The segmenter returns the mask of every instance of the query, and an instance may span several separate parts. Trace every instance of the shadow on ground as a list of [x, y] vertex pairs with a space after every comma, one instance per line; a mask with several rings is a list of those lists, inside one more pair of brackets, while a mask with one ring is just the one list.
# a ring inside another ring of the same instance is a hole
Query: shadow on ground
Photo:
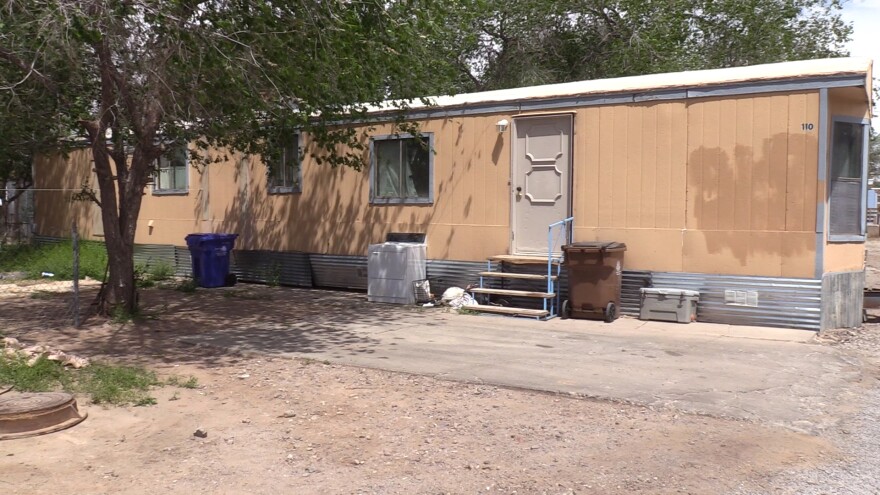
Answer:
[[[254, 351], [262, 354], [319, 353], [330, 348], [343, 349], [350, 354], [370, 354], [377, 343], [365, 329], [377, 332], [418, 324], [433, 325], [430, 313], [407, 307], [370, 303], [363, 293], [241, 285], [233, 288], [200, 289], [190, 294], [168, 289], [149, 289], [141, 292], [142, 318], [138, 322], [119, 325], [98, 317], [89, 317], [80, 329], [73, 328], [68, 319], [69, 294], [7, 297], [3, 299], [0, 314], [8, 335], [30, 342], [51, 342], [69, 352], [78, 352], [91, 356], [172, 363], [215, 364], [237, 356], [236, 351]], [[87, 304], [96, 297], [93, 289], [80, 296]], [[186, 344], [186, 337], [197, 337], [198, 345]]]

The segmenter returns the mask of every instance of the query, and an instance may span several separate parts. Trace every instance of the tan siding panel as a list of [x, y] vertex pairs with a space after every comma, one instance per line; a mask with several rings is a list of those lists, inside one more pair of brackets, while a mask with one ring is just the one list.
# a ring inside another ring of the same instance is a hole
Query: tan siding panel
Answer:
[[688, 154], [686, 163], [687, 177], [687, 218], [686, 229], [696, 229], [700, 227], [700, 220], [703, 215], [703, 195], [702, 191], [704, 150], [702, 146], [704, 130], [704, 103], [689, 104], [687, 120], [688, 130], [687, 136]]
[[665, 228], [676, 227], [673, 223], [673, 218], [678, 212], [673, 213], [673, 202], [678, 203], [679, 198], [673, 199], [673, 167], [685, 169], [684, 163], [677, 163], [676, 157], [673, 151], [675, 147], [684, 148], [686, 153], [686, 140], [675, 142], [673, 136], [672, 109], [684, 104], [659, 104], [652, 109], [652, 115], [654, 119], [653, 127], [656, 137], [653, 150], [648, 150], [654, 152], [653, 160], [655, 167], [654, 181], [652, 185], [654, 192], [654, 200], [647, 206], [654, 208], [654, 226], [658, 228]]
[[639, 201], [639, 224], [635, 227], [648, 228], [653, 228], [657, 226], [656, 216], [657, 206], [656, 194], [657, 186], [657, 155], [658, 151], [657, 140], [658, 136], [657, 127], [657, 114], [658, 106], [654, 105], [636, 107], [642, 112], [641, 125], [639, 130], [640, 142], [640, 151], [641, 175]]
[[575, 228], [575, 238], [582, 241], [611, 240], [627, 243], [627, 250], [625, 254], [624, 268], [632, 270], [671, 271], [682, 271], [682, 254], [681, 229], [617, 229], [595, 228]]
[[672, 129], [670, 145], [672, 158], [671, 163], [669, 191], [670, 191], [670, 227], [677, 228], [686, 228], [687, 199], [686, 193], [688, 185], [687, 175], [688, 171], [688, 154], [689, 146], [688, 123], [688, 112], [687, 105], [683, 102], [670, 103], [669, 125]]
[[785, 277], [806, 278], [813, 278], [815, 273], [816, 241], [816, 234], [813, 232], [786, 232], [782, 236], [781, 276]]
[[783, 95], [770, 97], [770, 107], [771, 125], [769, 137], [769, 187], [768, 220], [767, 229], [773, 231], [780, 231], [785, 230], [786, 202], [786, 183], [788, 163], [787, 139], [788, 133], [788, 96]]
[[751, 182], [753, 191], [750, 228], [754, 230], [768, 230], [769, 200], [771, 193], [769, 185], [770, 177], [769, 145], [771, 109], [768, 97], [753, 98], [753, 123], [752, 144], [753, 164]]
[[806, 94], [806, 103], [807, 109], [805, 122], [814, 123], [814, 129], [807, 134], [804, 150], [804, 160], [805, 166], [803, 180], [804, 207], [802, 227], [804, 231], [815, 232], [817, 203], [818, 154], [819, 105], [818, 92]]
[[610, 160], [606, 162], [612, 166], [612, 199], [611, 204], [612, 208], [611, 215], [612, 221], [610, 226], [616, 228], [622, 228], [627, 226], [627, 174], [628, 170], [626, 161], [628, 145], [628, 109], [624, 106], [614, 106], [613, 111], [613, 133], [611, 137], [612, 143]]
[[858, 271], [864, 269], [865, 249], [864, 243], [830, 243], [825, 246], [824, 257], [824, 269], [825, 273], [849, 271]]
[[[601, 198], [600, 179], [601, 159], [600, 155], [602, 122], [600, 118], [601, 110], [595, 107], [584, 110], [580, 113], [586, 117], [580, 121], [586, 123], [584, 131], [576, 142], [585, 151], [585, 162], [575, 164], [578, 171], [584, 170], [582, 174], [575, 173], [574, 180], [579, 185], [575, 190], [575, 200], [582, 204], [581, 209], [575, 212], [575, 222], [580, 225], [596, 227], [600, 224], [600, 212]], [[584, 127], [583, 123], [580, 128]]]
[[736, 146], [737, 108], [735, 100], [720, 100], [719, 122], [718, 191], [718, 229], [735, 229], [735, 210], [739, 206], [736, 201], [736, 191], [741, 185], [736, 174], [735, 164]]
[[627, 117], [626, 140], [625, 139], [626, 149], [624, 156], [626, 172], [626, 191], [625, 202], [626, 214], [625, 227], [639, 227], [641, 223], [641, 204], [643, 200], [641, 184], [642, 174], [642, 150], [644, 143], [642, 132], [642, 106], [628, 106], [625, 113]]
[[600, 131], [598, 164], [599, 170], [599, 206], [598, 227], [609, 227], [613, 226], [614, 196], [613, 184], [615, 180], [613, 159], [614, 151], [614, 114], [614, 107], [600, 107]]
[[752, 176], [755, 165], [754, 160], [755, 151], [753, 145], [753, 100], [749, 98], [736, 99], [736, 145], [732, 157], [736, 174], [737, 186], [735, 194], [734, 221], [733, 229], [738, 230], [750, 230], [753, 193], [753, 185]]

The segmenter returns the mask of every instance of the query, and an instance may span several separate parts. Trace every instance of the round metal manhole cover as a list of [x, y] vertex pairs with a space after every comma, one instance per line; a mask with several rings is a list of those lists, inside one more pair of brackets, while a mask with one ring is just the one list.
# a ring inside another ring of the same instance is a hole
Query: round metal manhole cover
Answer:
[[79, 414], [75, 398], [71, 394], [56, 392], [48, 393], [11, 393], [0, 395], [0, 440], [12, 439], [45, 434], [54, 432], [74, 426], [84, 420], [88, 414]]

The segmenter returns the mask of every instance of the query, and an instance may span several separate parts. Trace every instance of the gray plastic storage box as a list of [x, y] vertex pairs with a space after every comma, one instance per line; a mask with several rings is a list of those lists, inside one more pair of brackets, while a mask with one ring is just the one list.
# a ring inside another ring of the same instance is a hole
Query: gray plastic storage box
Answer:
[[645, 320], [667, 321], [683, 323], [689, 323], [696, 320], [696, 312], [699, 295], [697, 291], [667, 288], [641, 288], [641, 300], [640, 319]]

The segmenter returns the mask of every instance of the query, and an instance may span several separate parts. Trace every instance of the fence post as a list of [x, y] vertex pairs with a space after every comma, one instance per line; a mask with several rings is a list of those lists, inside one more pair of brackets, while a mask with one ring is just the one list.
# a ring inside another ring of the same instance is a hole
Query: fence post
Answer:
[[75, 328], [79, 328], [80, 324], [79, 284], [79, 237], [75, 220], [72, 224], [72, 239], [73, 261], [72, 277], [73, 279], [73, 308], [74, 324]]

